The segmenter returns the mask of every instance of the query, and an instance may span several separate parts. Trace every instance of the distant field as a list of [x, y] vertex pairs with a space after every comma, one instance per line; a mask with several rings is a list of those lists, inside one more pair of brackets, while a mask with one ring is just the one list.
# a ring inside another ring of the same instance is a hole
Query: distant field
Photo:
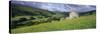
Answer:
[[11, 33], [19, 33], [32, 32], [40, 32], [49, 31], [53, 31], [64, 30], [68, 30], [81, 29], [85, 29], [96, 28], [96, 15], [94, 13], [93, 15], [83, 16], [79, 17], [81, 18], [70, 19], [66, 19], [58, 21], [53, 21], [48, 23], [44, 23], [36, 25], [28, 26], [23, 27], [14, 29], [11, 29]]

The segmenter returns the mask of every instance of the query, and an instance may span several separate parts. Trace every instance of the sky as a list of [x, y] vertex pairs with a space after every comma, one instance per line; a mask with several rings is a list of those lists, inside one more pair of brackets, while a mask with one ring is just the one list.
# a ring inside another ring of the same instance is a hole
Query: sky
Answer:
[[59, 3], [65, 3], [68, 4], [66, 3], [73, 4], [77, 4], [90, 5], [96, 5], [96, 0], [10, 0], [13, 1], [31, 1], [42, 2], [46, 2]]

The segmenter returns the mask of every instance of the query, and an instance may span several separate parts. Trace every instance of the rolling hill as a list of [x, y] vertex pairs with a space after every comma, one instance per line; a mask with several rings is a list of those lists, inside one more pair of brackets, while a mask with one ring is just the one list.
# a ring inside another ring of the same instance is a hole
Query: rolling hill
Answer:
[[22, 16], [26, 15], [31, 16], [39, 15], [44, 16], [48, 16], [49, 15], [50, 16], [54, 14], [56, 14], [47, 10], [44, 10], [32, 7], [23, 5], [18, 4], [14, 4], [12, 3], [10, 7], [11, 8], [12, 16], [12, 17], [15, 16]]
[[61, 30], [68, 30], [81, 29], [96, 28], [96, 10], [89, 11], [83, 12], [78, 13], [80, 14], [80, 17], [78, 18], [70, 19], [66, 19], [66, 16], [67, 18], [70, 12], [55, 11], [51, 11], [43, 9], [41, 9], [34, 7], [20, 4], [14, 3], [10, 3], [10, 6], [9, 6], [11, 14], [10, 15], [11, 21], [9, 25], [10, 25], [10, 27], [11, 31], [9, 32], [14, 33], [19, 33], [34, 32], [40, 32], [47, 31], [51, 31], [56, 30], [54, 31]]
[[10, 13], [11, 17], [11, 21], [10, 24], [11, 28], [14, 27], [14, 29], [16, 25], [17, 26], [22, 25], [22, 23], [26, 23], [26, 24], [32, 20], [38, 20], [38, 21], [42, 19], [46, 19], [49, 18], [49, 19], [54, 16], [59, 17], [57, 16], [61, 17], [64, 16], [62, 12], [54, 12], [46, 10], [41, 9], [28, 6], [24, 5], [11, 3], [9, 8], [10, 8], [11, 15]]
[[83, 29], [87, 29], [96, 28], [96, 17], [95, 16], [97, 15], [93, 14], [92, 15], [84, 16], [79, 17], [81, 18], [70, 19], [66, 19], [59, 21], [54, 21], [47, 23], [36, 25], [28, 26], [15, 29], [12, 29], [11, 32], [14, 33], [20, 33], [33, 32], [41, 32], [48, 31], [52, 31], [65, 30], [70, 30]]

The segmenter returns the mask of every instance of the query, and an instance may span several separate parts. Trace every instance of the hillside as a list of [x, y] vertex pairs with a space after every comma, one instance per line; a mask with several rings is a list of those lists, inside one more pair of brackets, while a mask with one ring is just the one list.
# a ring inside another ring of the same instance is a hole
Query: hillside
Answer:
[[38, 8], [45, 9], [52, 11], [56, 11], [67, 12], [71, 10], [72, 9], [79, 10], [77, 11], [83, 12], [93, 10], [97, 9], [96, 8], [96, 6], [94, 5], [83, 5], [75, 4], [71, 4], [59, 3], [54, 3], [42, 2], [36, 2], [28, 1], [30, 2], [25, 1], [27, 2], [23, 1], [12, 1], [12, 3], [20, 4], [30, 6]]
[[81, 29], [96, 28], [96, 10], [94, 10], [83, 12], [80, 11], [79, 16], [79, 18], [67, 19], [65, 18], [70, 16], [69, 15], [70, 12], [56, 11], [51, 11], [43, 9], [38, 8], [31, 6], [21, 4], [15, 3], [10, 3], [10, 7], [9, 5], [10, 10], [11, 14], [10, 12], [10, 19], [11, 17], [10, 21], [10, 25], [9, 23], [10, 27], [11, 28], [9, 28], [11, 33], [21, 33], [26, 32], [24, 33], [29, 32], [38, 32], [49, 31], [53, 31], [56, 30], [54, 31], [61, 30], [68, 30]]
[[[25, 24], [29, 23], [30, 24], [29, 22], [31, 22], [31, 20], [35, 20], [33, 21], [38, 20], [39, 23], [41, 19], [44, 20], [45, 19], [49, 19], [47, 18], [51, 19], [51, 17], [62, 17], [64, 15], [62, 13], [49, 11], [47, 10], [40, 9], [32, 7], [19, 4], [17, 4], [11, 3], [9, 8], [10, 8], [11, 15], [10, 13], [11, 17], [11, 19], [10, 26], [12, 28], [18, 28], [15, 26], [19, 26], [17, 27], [22, 26], [23, 26], [23, 22]], [[37, 23], [36, 21], [35, 23]], [[46, 20], [46, 22], [47, 22], [47, 21]]]
[[24, 16], [25, 15], [30, 16], [41, 15], [46, 16], [50, 16], [54, 14], [56, 14], [47, 10], [44, 10], [32, 7], [23, 5], [18, 4], [14, 4], [12, 3], [10, 7], [11, 8], [12, 16], [12, 17], [15, 16]]
[[70, 19], [66, 19], [58, 21], [54, 21], [47, 23], [36, 25], [28, 26], [15, 29], [12, 29], [11, 32], [14, 33], [19, 33], [32, 32], [39, 32], [48, 31], [52, 31], [56, 30], [54, 31], [61, 30], [68, 30], [81, 29], [85, 29], [96, 28], [96, 17], [95, 16], [97, 15], [93, 14], [92, 15], [84, 16], [79, 17], [81, 18]]

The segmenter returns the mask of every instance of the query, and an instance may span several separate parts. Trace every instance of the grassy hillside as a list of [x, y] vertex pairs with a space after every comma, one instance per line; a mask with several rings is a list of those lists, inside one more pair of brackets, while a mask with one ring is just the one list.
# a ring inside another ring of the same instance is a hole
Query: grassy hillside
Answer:
[[[21, 26], [23, 26], [29, 24], [33, 24], [28, 22], [31, 22], [31, 20], [35, 20], [33, 21], [37, 20], [35, 23], [36, 25], [38, 20], [39, 24], [42, 18], [42, 20], [44, 20], [48, 18], [50, 19], [50, 18], [54, 16], [55, 17], [56, 16], [57, 17], [61, 16], [60, 17], [64, 16], [60, 13], [54, 12], [53, 12], [46, 10], [40, 9], [33, 7], [23, 5], [19, 4], [15, 4], [11, 3], [9, 8], [10, 8], [11, 15], [10, 13], [11, 17], [11, 21], [10, 26], [11, 30], [13, 28], [17, 28]], [[47, 21], [46, 20], [46, 22], [47, 22]]]
[[37, 8], [24, 5], [18, 4], [16, 4], [10, 3], [10, 8], [9, 6], [11, 14], [9, 15], [11, 15], [11, 19], [10, 26], [11, 33], [17, 33], [32, 32], [36, 32], [51, 31], [64, 30], [68, 30], [81, 29], [96, 28], [96, 14], [95, 16], [96, 12], [95, 14], [96, 11], [84, 12], [81, 13], [79, 18], [69, 19], [65, 19], [67, 16], [68, 18], [69, 12], [61, 12], [57, 11], [53, 12], [55, 11], [50, 11]]
[[44, 16], [50, 16], [54, 14], [56, 14], [47, 10], [44, 10], [32, 7], [28, 6], [26, 6], [18, 4], [14, 4], [12, 3], [10, 7], [12, 14], [12, 16], [28, 16], [26, 15], [31, 16], [41, 15]]
[[47, 23], [46, 23], [35, 25], [23, 27], [14, 29], [11, 29], [12, 34], [13, 33], [17, 33], [30, 32], [40, 32], [47, 31], [51, 31], [64, 30], [69, 30], [80, 29], [84, 29], [95, 28], [96, 26], [96, 15], [94, 13], [93, 15], [83, 16], [79, 17], [81, 18], [70, 19], [66, 19], [58, 21], [54, 21]]

